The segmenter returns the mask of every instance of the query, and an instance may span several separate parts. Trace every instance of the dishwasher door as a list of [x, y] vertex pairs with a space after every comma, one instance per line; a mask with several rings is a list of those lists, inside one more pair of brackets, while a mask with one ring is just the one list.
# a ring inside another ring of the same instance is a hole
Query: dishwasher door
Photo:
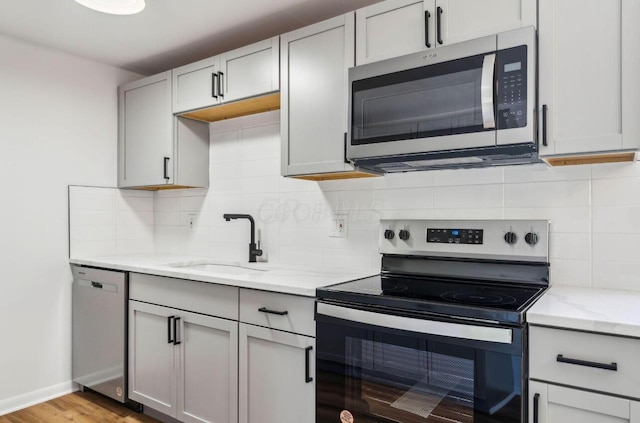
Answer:
[[73, 284], [72, 375], [73, 381], [83, 386], [123, 403], [127, 400], [126, 383], [127, 356], [126, 352], [127, 280], [127, 273], [74, 266], [72, 266], [74, 279]]

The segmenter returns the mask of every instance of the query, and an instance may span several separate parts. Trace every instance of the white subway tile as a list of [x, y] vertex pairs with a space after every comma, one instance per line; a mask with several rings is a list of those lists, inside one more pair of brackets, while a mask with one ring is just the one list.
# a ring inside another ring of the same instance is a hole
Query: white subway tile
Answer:
[[593, 232], [601, 234], [613, 233], [622, 234], [640, 234], [640, 206], [620, 206], [616, 207], [593, 207]]
[[242, 194], [243, 188], [243, 178], [229, 178], [227, 179], [219, 179], [210, 181], [210, 195], [223, 195], [238, 194]]
[[417, 209], [415, 210], [374, 210], [373, 213], [374, 219], [379, 221], [385, 219], [433, 219], [435, 213], [434, 209]]
[[433, 207], [434, 201], [434, 188], [428, 187], [423, 187], [419, 188], [404, 188], [377, 190], [371, 191], [372, 195], [372, 202], [371, 209], [380, 210], [405, 210], [428, 209]]
[[318, 182], [311, 181], [292, 177], [283, 177], [279, 179], [280, 185], [279, 189], [281, 193], [306, 192], [318, 192], [321, 190]]
[[543, 163], [528, 165], [504, 167], [505, 183], [522, 183], [539, 182], [558, 181], [581, 180], [589, 180], [591, 177], [591, 167], [587, 165], [577, 166], [563, 166], [551, 167]]
[[591, 261], [587, 260], [576, 260], [552, 258], [550, 262], [550, 285], [572, 286], [591, 287]]
[[438, 219], [459, 219], [463, 220], [486, 219], [503, 219], [503, 208], [459, 208], [457, 209], [433, 209], [433, 218]]
[[180, 200], [180, 210], [183, 212], [201, 212], [205, 208], [206, 200], [206, 196], [195, 196], [193, 197], [182, 197]]
[[243, 194], [264, 193], [273, 193], [277, 195], [279, 192], [279, 184], [280, 176], [261, 176], [257, 177], [247, 177], [243, 178]]
[[116, 240], [140, 240], [147, 239], [152, 240], [154, 237], [154, 227], [151, 225], [121, 225], [116, 227]]
[[298, 246], [303, 247], [311, 245], [314, 246], [319, 247], [323, 246], [324, 238], [329, 236], [326, 230], [319, 228], [309, 228], [287, 227], [280, 227], [280, 246], [285, 247], [296, 247]]
[[596, 164], [592, 165], [592, 175], [593, 179], [623, 178], [634, 177], [640, 177], [640, 162], [636, 161], [632, 162], [618, 163]]
[[467, 169], [445, 170], [433, 171], [433, 186], [455, 186], [459, 185], [464, 186], [468, 185], [491, 184], [502, 184], [504, 181], [504, 172], [503, 168], [486, 168], [482, 169]]
[[116, 212], [116, 225], [131, 225], [135, 224], [146, 225], [154, 225], [154, 212], [150, 211], [120, 210]]
[[589, 233], [550, 233], [549, 247], [550, 253], [550, 257], [553, 259], [590, 260], [591, 258], [591, 238]]
[[75, 189], [70, 191], [70, 209], [75, 210], [99, 210], [106, 211], [115, 210], [116, 189], [108, 189], [84, 187], [71, 187]]
[[294, 247], [290, 247], [280, 246], [280, 263], [285, 265], [298, 266], [317, 267], [318, 263], [322, 262], [323, 249], [315, 247], [302, 247], [298, 246]]
[[157, 211], [164, 212], [176, 212], [180, 211], [180, 197], [155, 197], [154, 202], [154, 211], [159, 212]]
[[640, 262], [626, 263], [594, 260], [593, 265], [593, 287], [608, 289], [616, 289], [636, 291], [640, 291], [640, 278], [637, 276], [640, 275]]
[[371, 254], [360, 252], [353, 252], [350, 254], [345, 254], [343, 251], [331, 249], [324, 249], [322, 252], [322, 257], [321, 261], [323, 268], [331, 272], [367, 272], [371, 269], [373, 260]]
[[433, 207], [444, 209], [467, 208], [472, 208], [476, 209], [502, 207], [504, 202], [503, 195], [503, 185], [490, 185], [460, 186], [438, 187], [434, 187], [434, 194]]
[[278, 160], [270, 159], [262, 159], [258, 160], [244, 160], [240, 169], [242, 177], [251, 177], [274, 176], [278, 176], [278, 185], [280, 182], [280, 164]]
[[358, 254], [361, 255], [370, 256], [370, 253], [377, 250], [378, 230], [347, 230], [347, 236], [343, 238], [337, 237], [328, 237], [330, 228], [328, 227], [325, 231], [322, 245], [327, 249], [342, 250], [342, 255], [349, 256]]
[[592, 183], [593, 187], [593, 206], [629, 206], [640, 205], [640, 181], [640, 177], [626, 177], [626, 178], [594, 180]]
[[242, 194], [242, 211], [229, 211], [229, 213], [246, 213], [250, 210], [260, 210], [265, 209], [270, 210], [277, 206], [280, 202], [278, 193], [255, 193], [251, 194]]
[[217, 163], [234, 162], [238, 163], [242, 160], [241, 153], [242, 151], [240, 139], [240, 131], [230, 131], [221, 133], [211, 134], [210, 139], [210, 163], [213, 164]]
[[248, 260], [248, 246], [244, 243], [240, 243], [220, 242], [217, 241], [209, 243], [208, 256], [214, 259], [220, 260], [243, 261]]
[[154, 201], [153, 197], [128, 197], [116, 196], [116, 210], [124, 210], [128, 209], [137, 211], [150, 212], [154, 212]]
[[154, 222], [155, 226], [180, 226], [180, 212], [169, 212], [157, 211], [154, 215]]
[[101, 241], [75, 241], [71, 243], [70, 254], [70, 258], [92, 257], [101, 256], [112, 256], [116, 254], [116, 241], [114, 237], [113, 239]]
[[243, 162], [233, 161], [227, 162], [219, 162], [211, 163], [210, 168], [210, 181], [227, 180], [227, 179], [240, 178], [244, 176], [243, 171]]
[[426, 171], [424, 172], [415, 172], [388, 174], [378, 178], [372, 178], [375, 188], [380, 189], [407, 188], [432, 187], [433, 186], [436, 172], [430, 171]]
[[142, 190], [130, 189], [121, 189], [117, 191], [119, 192], [119, 194], [123, 197], [135, 197], [152, 198], [155, 196], [154, 195], [153, 191]]
[[281, 152], [280, 135], [280, 128], [279, 124], [273, 124], [269, 125], [259, 126], [244, 129], [241, 131], [242, 137], [241, 150], [242, 160], [259, 160], [267, 158], [280, 159]]
[[116, 249], [118, 255], [131, 254], [149, 254], [155, 252], [153, 239], [151, 238], [149, 239], [140, 239], [118, 240]]
[[593, 234], [593, 261], [600, 261], [636, 262], [640, 262], [640, 248], [637, 247], [640, 245], [640, 234]]
[[513, 208], [532, 207], [569, 207], [590, 206], [590, 181], [557, 181], [555, 182], [546, 182], [511, 184], [505, 184], [505, 207]]

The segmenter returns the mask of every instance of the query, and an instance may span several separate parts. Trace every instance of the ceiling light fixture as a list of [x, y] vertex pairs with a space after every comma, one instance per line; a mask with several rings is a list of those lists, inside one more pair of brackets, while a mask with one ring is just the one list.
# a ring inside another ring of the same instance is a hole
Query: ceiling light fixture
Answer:
[[145, 0], [75, 0], [77, 3], [94, 10], [104, 13], [120, 15], [129, 15], [141, 12], [145, 7]]

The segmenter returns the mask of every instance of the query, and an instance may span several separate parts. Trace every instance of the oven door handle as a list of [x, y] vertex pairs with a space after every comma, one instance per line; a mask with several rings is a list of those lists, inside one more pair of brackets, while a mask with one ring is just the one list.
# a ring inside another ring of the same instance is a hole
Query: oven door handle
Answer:
[[400, 329], [413, 332], [455, 338], [490, 342], [504, 344], [511, 344], [513, 339], [512, 330], [507, 328], [499, 328], [420, 319], [386, 314], [350, 308], [317, 302], [317, 314], [355, 322], [393, 329]]
[[488, 54], [484, 56], [482, 69], [481, 82], [481, 104], [483, 123], [483, 127], [486, 129], [496, 128], [494, 106], [495, 66], [496, 54]]

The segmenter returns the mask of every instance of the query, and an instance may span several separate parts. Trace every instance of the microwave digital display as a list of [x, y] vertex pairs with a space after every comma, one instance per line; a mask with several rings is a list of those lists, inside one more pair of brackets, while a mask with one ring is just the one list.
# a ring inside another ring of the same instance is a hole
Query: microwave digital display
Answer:
[[510, 72], [517, 71], [521, 70], [522, 64], [521, 62], [516, 62], [512, 63], [506, 64], [504, 66], [504, 72], [506, 73]]

